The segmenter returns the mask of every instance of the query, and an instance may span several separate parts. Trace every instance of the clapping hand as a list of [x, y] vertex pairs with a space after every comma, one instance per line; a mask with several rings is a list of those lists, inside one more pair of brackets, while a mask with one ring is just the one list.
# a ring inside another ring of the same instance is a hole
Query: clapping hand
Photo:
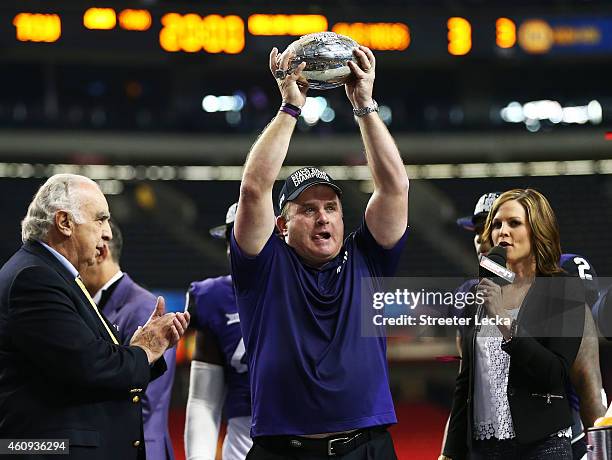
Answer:
[[130, 341], [130, 345], [142, 347], [147, 355], [149, 363], [152, 363], [159, 359], [166, 350], [177, 344], [187, 329], [190, 320], [190, 316], [188, 312], [173, 313], [165, 313], [165, 301], [163, 297], [158, 297], [155, 308], [151, 316], [143, 327], [139, 327]]

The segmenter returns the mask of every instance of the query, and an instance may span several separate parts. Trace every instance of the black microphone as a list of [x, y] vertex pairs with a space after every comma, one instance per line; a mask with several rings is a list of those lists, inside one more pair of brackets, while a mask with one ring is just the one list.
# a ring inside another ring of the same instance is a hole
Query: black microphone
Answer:
[[[486, 278], [501, 286], [513, 283], [516, 274], [506, 268], [507, 254], [506, 248], [502, 246], [495, 246], [487, 255], [481, 254], [479, 257], [479, 278], [481, 279]], [[484, 304], [479, 304], [476, 314], [477, 319], [482, 318], [484, 313]], [[480, 330], [481, 326], [480, 321], [476, 329], [477, 334]]]
[[479, 278], [486, 278], [501, 286], [509, 284], [512, 284], [516, 274], [506, 268], [506, 248], [502, 246], [495, 246], [487, 255], [481, 254], [479, 257]]

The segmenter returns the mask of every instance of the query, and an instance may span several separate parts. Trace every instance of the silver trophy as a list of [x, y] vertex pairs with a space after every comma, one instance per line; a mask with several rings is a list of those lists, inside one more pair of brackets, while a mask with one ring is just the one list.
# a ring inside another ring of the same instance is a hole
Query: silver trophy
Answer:
[[288, 49], [296, 55], [290, 60], [289, 71], [293, 71], [301, 62], [306, 62], [306, 66], [302, 73], [309, 83], [310, 88], [323, 90], [335, 88], [343, 85], [351, 76], [351, 71], [347, 64], [348, 59], [357, 62], [353, 55], [353, 50], [360, 45], [349, 37], [331, 32], [321, 32], [305, 35], [289, 45]]

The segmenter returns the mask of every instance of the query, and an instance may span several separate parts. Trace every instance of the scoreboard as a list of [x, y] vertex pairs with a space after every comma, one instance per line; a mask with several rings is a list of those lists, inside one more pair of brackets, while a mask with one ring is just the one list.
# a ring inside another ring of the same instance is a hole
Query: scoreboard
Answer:
[[37, 2], [28, 7], [28, 2], [23, 2], [17, 7], [0, 6], [0, 44], [3, 58], [29, 59], [100, 56], [133, 59], [165, 59], [173, 55], [196, 56], [219, 55], [231, 60], [233, 56], [267, 54], [273, 45], [282, 49], [298, 37], [308, 33], [331, 30], [348, 36], [378, 52], [401, 61], [449, 61], [475, 58], [520, 59], [530, 56], [598, 56], [612, 54], [612, 15], [553, 16], [529, 14], [516, 15], [509, 12], [486, 12], [443, 14], [439, 12], [411, 12], [396, 8], [390, 13], [330, 10], [313, 12], [293, 11], [288, 7], [276, 12], [239, 9], [199, 7], [181, 9], [156, 6], [149, 9], [127, 5], [116, 6], [90, 4], [53, 6]]

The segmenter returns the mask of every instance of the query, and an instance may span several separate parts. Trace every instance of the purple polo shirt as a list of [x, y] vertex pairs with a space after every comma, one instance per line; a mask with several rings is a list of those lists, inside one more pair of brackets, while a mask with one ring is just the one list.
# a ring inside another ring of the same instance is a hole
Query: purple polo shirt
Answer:
[[306, 266], [292, 248], [274, 234], [255, 258], [244, 256], [231, 234], [231, 259], [233, 279], [249, 365], [252, 405], [252, 436], [336, 432], [397, 422], [389, 388], [385, 338], [361, 336], [361, 283], [371, 277], [394, 276], [406, 238], [406, 233], [393, 248], [386, 250], [375, 241], [364, 221], [358, 230], [348, 235], [338, 256], [318, 270]]

